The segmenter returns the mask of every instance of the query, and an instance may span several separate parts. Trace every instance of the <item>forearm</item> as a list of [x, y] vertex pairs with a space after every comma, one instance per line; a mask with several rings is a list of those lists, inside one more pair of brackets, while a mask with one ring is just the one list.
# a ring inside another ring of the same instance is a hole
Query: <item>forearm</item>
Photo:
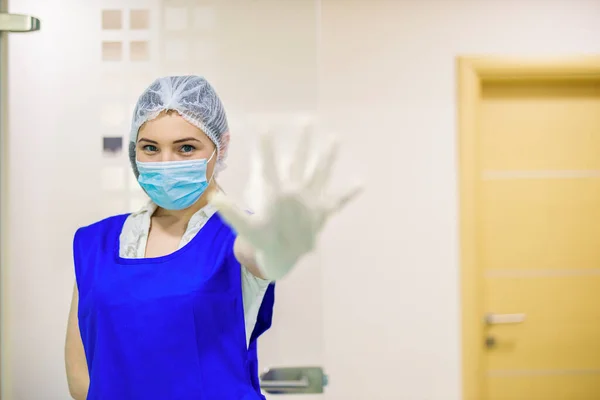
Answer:
[[71, 380], [69, 380], [69, 392], [73, 400], [86, 400], [89, 386], [89, 378], [87, 383], [81, 382], [74, 382]]
[[87, 365], [84, 358], [82, 361], [80, 354], [81, 350], [77, 341], [68, 336], [65, 351], [67, 381], [70, 395], [75, 400], [86, 400], [90, 381]]
[[67, 381], [70, 395], [75, 400], [86, 400], [88, 392], [90, 380], [87, 365], [80, 358], [79, 354], [80, 350], [77, 345], [69, 338], [67, 342], [66, 351], [66, 363]]
[[87, 362], [79, 329], [77, 312], [78, 308], [78, 290], [76, 285], [74, 285], [71, 306], [68, 319], [65, 347], [65, 363], [68, 386], [71, 397], [75, 400], [86, 400], [90, 382]]

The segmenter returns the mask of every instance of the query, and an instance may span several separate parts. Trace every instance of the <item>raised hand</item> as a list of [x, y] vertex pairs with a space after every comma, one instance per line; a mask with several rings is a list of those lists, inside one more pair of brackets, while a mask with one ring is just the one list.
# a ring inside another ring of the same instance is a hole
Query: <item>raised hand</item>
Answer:
[[[361, 192], [362, 186], [356, 186], [337, 196], [327, 193], [333, 167], [339, 146], [335, 141], [323, 150], [312, 145], [312, 128], [305, 129], [293, 158], [287, 174], [283, 174], [284, 166], [281, 157], [277, 158], [274, 151], [272, 134], [262, 135], [258, 161], [261, 168], [252, 171], [254, 175], [250, 180], [253, 184], [247, 190], [248, 195], [254, 199], [256, 214], [251, 215], [239, 209], [228, 197], [221, 193], [217, 193], [210, 198], [210, 202], [216, 206], [222, 216], [240, 236], [254, 247], [257, 264], [265, 277], [274, 280], [283, 277], [296, 263], [301, 257], [314, 249], [319, 234], [330, 217], [340, 210]], [[315, 163], [309, 162], [311, 156], [316, 157]]]

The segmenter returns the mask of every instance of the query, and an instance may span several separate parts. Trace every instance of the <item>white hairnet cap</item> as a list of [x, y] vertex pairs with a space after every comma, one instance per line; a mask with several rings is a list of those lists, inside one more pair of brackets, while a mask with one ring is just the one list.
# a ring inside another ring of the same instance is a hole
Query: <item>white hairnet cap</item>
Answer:
[[171, 76], [157, 79], [142, 93], [135, 107], [130, 135], [129, 156], [136, 178], [139, 174], [136, 164], [136, 145], [139, 128], [146, 122], [155, 118], [163, 111], [172, 110], [176, 111], [190, 123], [203, 131], [215, 145], [217, 150], [217, 163], [215, 169], [215, 174], [224, 169], [229, 141], [229, 130], [225, 111], [223, 105], [215, 91], [205, 78], [198, 76]]

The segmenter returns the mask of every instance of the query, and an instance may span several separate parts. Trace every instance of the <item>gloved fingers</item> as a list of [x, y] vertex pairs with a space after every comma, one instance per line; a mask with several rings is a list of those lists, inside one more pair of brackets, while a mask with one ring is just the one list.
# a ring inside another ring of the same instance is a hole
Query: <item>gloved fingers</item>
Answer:
[[293, 183], [297, 183], [302, 182], [306, 174], [307, 162], [309, 156], [310, 148], [313, 136], [313, 129], [311, 125], [307, 125], [300, 136], [299, 141], [290, 170], [290, 177]]
[[229, 197], [219, 192], [209, 195], [209, 202], [216, 207], [218, 211], [230, 226], [240, 235], [246, 238], [251, 243], [256, 237], [257, 228], [253, 217], [238, 208]]
[[328, 146], [327, 150], [320, 153], [314, 171], [308, 181], [307, 187], [313, 194], [322, 195], [325, 190], [330, 178], [333, 168], [333, 166], [336, 160], [339, 147], [339, 142], [334, 138]]
[[275, 159], [275, 155], [273, 147], [273, 135], [270, 131], [265, 134], [261, 135], [260, 140], [259, 152], [261, 159], [261, 163], [264, 180], [277, 191], [279, 191], [281, 187], [281, 179], [279, 173], [278, 166]]
[[338, 212], [353, 200], [360, 194], [361, 194], [364, 188], [362, 184], [356, 184], [342, 195], [338, 197], [333, 201], [331, 203], [327, 208], [327, 215], [329, 216], [337, 212]]

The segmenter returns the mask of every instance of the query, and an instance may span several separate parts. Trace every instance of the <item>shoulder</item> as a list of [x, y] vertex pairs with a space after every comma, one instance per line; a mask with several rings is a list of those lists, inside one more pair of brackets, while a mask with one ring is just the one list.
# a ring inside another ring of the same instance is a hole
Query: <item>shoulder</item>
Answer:
[[75, 241], [103, 236], [111, 231], [115, 229], [120, 229], [127, 218], [131, 214], [119, 214], [101, 220], [88, 225], [83, 226], [78, 229], [75, 234]]
[[127, 213], [125, 214], [120, 214], [108, 217], [103, 219], [81, 227], [78, 229], [79, 231], [83, 230], [85, 231], [101, 229], [118, 223], [122, 223], [132, 214]]
[[93, 275], [95, 260], [99, 254], [110, 252], [114, 242], [125, 220], [129, 214], [122, 214], [109, 217], [104, 219], [82, 227], [77, 230], [74, 236], [73, 243], [73, 255], [78, 286], [80, 290], [85, 286], [84, 280], [89, 276]]

